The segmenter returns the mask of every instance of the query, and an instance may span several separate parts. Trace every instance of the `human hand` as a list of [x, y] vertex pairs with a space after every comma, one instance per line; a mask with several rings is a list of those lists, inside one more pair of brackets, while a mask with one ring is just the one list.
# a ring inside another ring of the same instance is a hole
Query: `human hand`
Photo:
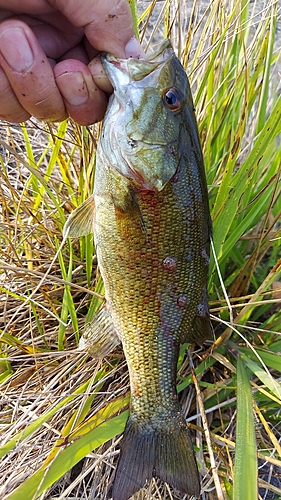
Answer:
[[98, 55], [100, 51], [110, 52], [119, 57], [143, 57], [144, 53], [135, 38], [128, 0], [9, 0], [7, 10], [7, 0], [0, 0], [0, 118], [12, 122], [21, 122], [27, 120], [32, 115], [39, 119], [50, 121], [62, 121], [69, 115], [80, 125], [89, 125], [103, 118], [107, 104], [107, 93], [111, 92], [111, 86], [104, 72]]

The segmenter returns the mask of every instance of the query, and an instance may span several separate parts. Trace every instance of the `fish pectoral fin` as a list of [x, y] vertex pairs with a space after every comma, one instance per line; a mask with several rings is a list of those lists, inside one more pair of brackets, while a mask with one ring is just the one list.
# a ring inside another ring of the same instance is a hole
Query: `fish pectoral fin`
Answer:
[[86, 324], [84, 331], [80, 339], [78, 349], [81, 351], [87, 351], [90, 356], [94, 358], [104, 358], [121, 342], [114, 327], [110, 313], [104, 304], [97, 312], [90, 322]]
[[167, 424], [166, 428], [163, 420], [157, 429], [148, 422], [139, 424], [130, 416], [128, 420], [122, 441], [119, 461], [115, 475], [112, 492], [112, 496], [113, 500], [128, 500], [131, 496], [145, 485], [146, 481], [150, 481], [153, 477], [157, 477], [175, 487], [183, 493], [194, 495], [199, 498], [200, 490], [200, 486], [198, 472], [191, 441], [189, 436], [188, 429], [183, 419], [179, 417], [176, 422], [172, 419], [174, 425], [170, 426], [170, 420]]
[[94, 232], [95, 210], [95, 205], [94, 196], [92, 195], [87, 199], [71, 213], [69, 217], [64, 226], [63, 233], [63, 237], [77, 238], [81, 236], [85, 236]]
[[138, 202], [137, 196], [133, 188], [129, 188], [127, 192], [127, 196], [123, 198], [123, 204], [122, 206], [115, 201], [114, 200], [115, 213], [115, 217], [121, 237], [125, 240], [132, 238], [137, 234], [139, 235], [139, 244], [146, 244], [148, 236], [141, 208]]

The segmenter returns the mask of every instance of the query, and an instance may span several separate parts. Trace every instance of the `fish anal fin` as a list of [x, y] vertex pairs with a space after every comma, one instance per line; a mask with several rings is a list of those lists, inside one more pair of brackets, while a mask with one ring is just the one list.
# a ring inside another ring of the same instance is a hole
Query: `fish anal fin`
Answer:
[[196, 316], [193, 323], [192, 327], [187, 337], [186, 341], [191, 343], [195, 342], [199, 344], [205, 340], [207, 339], [211, 339], [213, 333], [209, 316], [204, 318]]
[[94, 358], [104, 358], [121, 342], [114, 327], [110, 313], [104, 304], [97, 312], [91, 321], [86, 324], [84, 331], [80, 339], [78, 349], [81, 351], [85, 351]]
[[94, 196], [92, 195], [88, 198], [70, 214], [70, 215], [64, 226], [63, 232], [63, 236], [73, 238], [77, 238], [81, 236], [85, 236], [94, 232], [95, 210], [95, 205]]
[[182, 492], [199, 497], [200, 493], [200, 487], [198, 471], [187, 427], [184, 421], [181, 417], [176, 419], [177, 421], [174, 427], [165, 428], [164, 421], [162, 426], [157, 429], [150, 425], [146, 426], [136, 424], [133, 417], [129, 417], [121, 445], [120, 459], [117, 468], [113, 485], [112, 494], [113, 500], [128, 500], [131, 496], [145, 485], [146, 481], [150, 481], [153, 477], [157, 477], [178, 489]]

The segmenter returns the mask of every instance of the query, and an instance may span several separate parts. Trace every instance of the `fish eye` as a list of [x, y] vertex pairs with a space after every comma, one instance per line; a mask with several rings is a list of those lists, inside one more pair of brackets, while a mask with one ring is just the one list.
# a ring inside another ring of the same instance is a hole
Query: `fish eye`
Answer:
[[182, 103], [180, 94], [178, 90], [174, 87], [167, 89], [163, 92], [163, 97], [164, 101], [170, 110], [175, 111], [179, 109], [180, 109]]

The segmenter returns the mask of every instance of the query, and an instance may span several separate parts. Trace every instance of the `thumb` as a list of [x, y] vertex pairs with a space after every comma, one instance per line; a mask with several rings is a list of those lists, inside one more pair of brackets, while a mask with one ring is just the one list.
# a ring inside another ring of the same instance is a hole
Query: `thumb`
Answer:
[[127, 43], [134, 35], [133, 22], [130, 8], [127, 0], [48, 0], [48, 3], [61, 12], [73, 25], [84, 29], [84, 33], [91, 45], [99, 51], [105, 51], [113, 53], [116, 57], [125, 57], [125, 47]]

